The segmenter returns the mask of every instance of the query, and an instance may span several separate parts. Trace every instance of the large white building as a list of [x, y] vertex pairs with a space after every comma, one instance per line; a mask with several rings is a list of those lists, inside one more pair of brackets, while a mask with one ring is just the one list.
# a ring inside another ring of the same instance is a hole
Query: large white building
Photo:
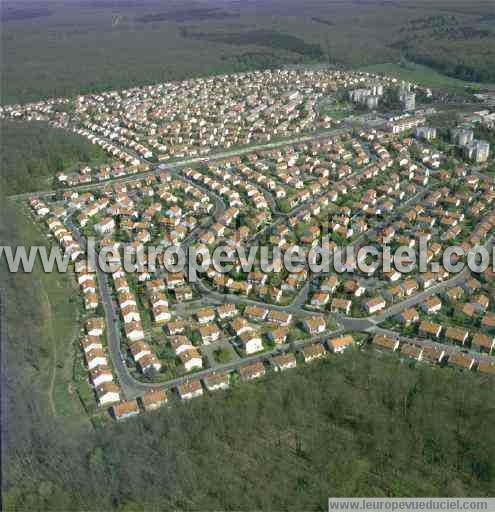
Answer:
[[437, 134], [437, 132], [436, 128], [428, 127], [417, 127], [415, 133], [416, 137], [419, 139], [430, 141], [436, 138]]
[[465, 146], [473, 142], [474, 136], [473, 130], [464, 128], [457, 128], [451, 131], [452, 142], [460, 146]]
[[490, 146], [488, 142], [480, 140], [475, 140], [467, 145], [463, 147], [465, 157], [478, 163], [486, 162], [489, 158]]

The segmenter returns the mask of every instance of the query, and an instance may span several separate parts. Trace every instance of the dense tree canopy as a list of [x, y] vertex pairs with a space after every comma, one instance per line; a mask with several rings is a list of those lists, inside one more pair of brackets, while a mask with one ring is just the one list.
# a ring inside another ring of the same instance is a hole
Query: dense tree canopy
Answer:
[[[40, 384], [43, 380], [41, 329], [43, 321], [43, 301], [39, 293], [37, 275], [6, 272], [3, 258], [0, 262], [0, 281], [6, 293], [7, 340], [2, 344], [3, 442], [3, 469], [2, 490], [5, 510], [257, 510], [324, 510], [328, 496], [394, 496], [493, 495], [495, 488], [495, 445], [491, 428], [495, 421], [493, 380], [444, 368], [400, 363], [396, 356], [357, 350], [253, 383], [236, 385], [225, 394], [172, 405], [159, 411], [117, 424], [110, 420], [96, 425], [64, 415], [53, 416], [45, 404], [46, 390]], [[0, 245], [16, 245], [22, 242], [19, 212], [4, 199], [1, 204]]]
[[311, 62], [328, 63], [345, 67], [358, 67], [381, 63], [399, 62], [401, 55], [462, 79], [494, 82], [495, 62], [493, 20], [493, 2], [482, 0], [468, 3], [418, 0], [412, 10], [409, 0], [389, 2], [369, 1], [357, 3], [327, 0], [273, 0], [261, 2], [232, 2], [217, 8], [186, 4], [182, 0], [154, 1], [111, 1], [46, 3], [46, 8], [26, 4], [22, 10], [11, 0], [12, 8], [5, 13], [2, 34], [2, 102], [9, 103], [56, 96], [64, 96], [214, 74]]
[[[41, 406], [38, 367], [39, 347], [36, 317], [39, 309], [29, 275], [1, 276], [8, 293], [8, 342], [4, 359], [9, 370], [2, 388], [7, 390], [3, 497], [6, 510], [323, 510], [328, 496], [491, 495], [495, 488], [495, 447], [491, 432], [495, 417], [493, 383], [477, 375], [420, 365], [409, 367], [394, 356], [358, 350], [279, 375], [273, 374], [254, 384], [237, 384], [225, 395], [195, 400], [117, 424], [110, 422], [93, 430], [73, 423], [66, 417], [53, 418]], [[15, 227], [15, 214], [9, 209], [9, 226]], [[1, 233], [3, 242], [13, 236], [4, 228]]]
[[8, 509], [123, 510], [132, 503], [145, 509], [228, 510], [322, 510], [328, 496], [489, 495], [494, 491], [495, 456], [490, 427], [495, 418], [491, 388], [474, 377], [426, 368], [411, 369], [387, 358], [380, 360], [368, 354], [352, 353], [340, 358], [251, 385], [239, 386], [223, 398], [202, 399], [91, 432], [73, 431], [31, 409], [32, 394], [23, 400], [21, 418], [31, 421], [29, 436], [16, 448], [10, 444], [5, 498]]
[[0, 184], [6, 194], [13, 194], [52, 188], [55, 175], [58, 171], [65, 170], [80, 163], [86, 163], [97, 162], [105, 159], [105, 154], [99, 146], [92, 144], [84, 138], [71, 134], [61, 129], [52, 128], [45, 123], [31, 123], [7, 121], [2, 121], [0, 127], [1, 132], [0, 153]]

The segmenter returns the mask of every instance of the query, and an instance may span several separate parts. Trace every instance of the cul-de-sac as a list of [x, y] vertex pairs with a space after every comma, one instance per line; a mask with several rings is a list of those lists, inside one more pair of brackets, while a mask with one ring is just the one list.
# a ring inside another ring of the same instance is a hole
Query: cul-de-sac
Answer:
[[[495, 225], [495, 185], [490, 140], [494, 140], [494, 98], [485, 98], [476, 104], [442, 104], [431, 89], [384, 75], [327, 69], [299, 68], [238, 73], [2, 107], [3, 119], [49, 122], [52, 126], [78, 134], [105, 151], [105, 161], [98, 166], [80, 165], [53, 173], [43, 192], [14, 196], [51, 244], [69, 256], [69, 270], [80, 310], [75, 328], [78, 349], [75, 365], [92, 413], [122, 419], [182, 400], [187, 400], [325, 358], [337, 357], [345, 350], [396, 352], [398, 364], [436, 365], [479, 374], [481, 379], [495, 375], [495, 295], [493, 270], [449, 272], [442, 263], [443, 252], [450, 246], [491, 248]], [[254, 260], [247, 272], [237, 253], [259, 244], [280, 255], [296, 244], [306, 253], [324, 241], [327, 248], [373, 246], [380, 255], [385, 247], [417, 247], [421, 236], [428, 241], [427, 262], [432, 270], [421, 272], [416, 264], [408, 273], [384, 269], [314, 272], [305, 264], [295, 272], [282, 268], [265, 273]], [[191, 283], [186, 270], [170, 272], [163, 257], [151, 268], [124, 269], [120, 260], [124, 247], [138, 258], [151, 245], [164, 249], [178, 247], [214, 250], [222, 245], [233, 258], [230, 272], [219, 272], [210, 264]], [[111, 273], [87, 264], [102, 249], [112, 249], [114, 267]], [[456, 121], [445, 127], [445, 111]], [[97, 240], [89, 249], [88, 239]]]

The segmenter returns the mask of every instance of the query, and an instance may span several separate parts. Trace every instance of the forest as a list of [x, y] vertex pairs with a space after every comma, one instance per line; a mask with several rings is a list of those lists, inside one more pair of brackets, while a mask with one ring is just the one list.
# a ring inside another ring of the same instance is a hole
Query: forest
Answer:
[[[74, 351], [69, 336], [77, 311], [67, 277], [9, 272], [0, 257], [1, 331], [2, 505], [6, 511], [100, 510], [121, 512], [159, 510], [326, 510], [328, 496], [493, 496], [495, 491], [495, 445], [492, 432], [495, 421], [494, 379], [456, 370], [402, 362], [395, 355], [370, 350], [356, 350], [249, 384], [235, 383], [229, 391], [180, 404], [172, 398], [168, 407], [118, 424], [109, 418], [96, 422], [80, 404], [72, 377]], [[361, 66], [399, 61], [402, 54], [435, 67], [455, 61], [473, 70], [472, 80], [493, 80], [493, 26], [489, 23], [493, 2], [421, 1], [412, 10], [401, 0], [382, 5], [373, 0], [349, 2], [315, 0], [303, 3], [292, 0], [224, 4], [188, 15], [183, 2], [80, 1], [64, 6], [56, 1], [2, 5], [2, 103], [22, 101], [209, 74], [319, 60], [342, 66]], [[52, 187], [55, 172], [85, 163], [96, 165], [106, 158], [100, 149], [82, 139], [40, 123], [1, 122], [0, 246], [27, 244], [44, 236], [35, 224], [28, 231], [25, 208], [4, 196]], [[49, 406], [55, 385], [57, 407]], [[184, 36], [192, 33], [208, 34], [203, 39]], [[49, 344], [47, 340], [50, 324], [56, 325]], [[465, 73], [454, 68], [442, 70], [453, 75]], [[436, 41], [428, 47], [428, 37], [435, 32]], [[58, 354], [50, 351], [57, 344]]]
[[213, 33], [193, 32], [183, 29], [182, 35], [189, 38], [229, 44], [238, 46], [251, 45], [257, 45], [277, 50], [283, 50], [305, 56], [311, 59], [317, 60], [323, 56], [321, 48], [317, 45], [310, 45], [306, 43], [302, 39], [289, 35], [272, 31], [262, 30], [254, 30], [241, 33]]
[[118, 2], [82, 0], [63, 4], [60, 0], [40, 0], [36, 3], [7, 1], [2, 3], [2, 103], [25, 102], [53, 96], [63, 96], [243, 70], [318, 62], [348, 68], [400, 62], [402, 58], [428, 66], [450, 76], [485, 83], [495, 83], [495, 38], [492, 1], [478, 0], [467, 5], [459, 0], [418, 0], [412, 9], [409, 0], [398, 0], [391, 2], [352, 0], [345, 2], [338, 0], [273, 0], [261, 2], [226, 2], [214, 0], [208, 3], [156, 0]]
[[420, 64], [429, 66], [447, 75], [468, 81], [481, 82], [495, 82], [495, 66], [489, 64], [495, 62], [495, 33], [491, 24], [482, 19], [475, 24], [471, 24], [455, 15], [441, 15], [413, 20], [404, 26], [401, 38], [392, 44], [400, 50], [405, 58]]
[[55, 175], [60, 170], [69, 171], [71, 167], [80, 164], [95, 164], [105, 160], [106, 156], [103, 150], [98, 146], [92, 144], [82, 137], [71, 134], [64, 130], [51, 127], [41, 122], [34, 122], [2, 121], [0, 125], [1, 136], [0, 141], [0, 188], [10, 195], [38, 190], [45, 190], [53, 188]]
[[[495, 450], [491, 427], [495, 418], [492, 384], [472, 375], [420, 366], [413, 368], [401, 363], [394, 357], [356, 351], [281, 375], [272, 375], [258, 383], [238, 385], [225, 394], [177, 405], [118, 424], [109, 423], [95, 430], [70, 427], [70, 423], [49, 416], [37, 407], [39, 391], [25, 372], [22, 378], [11, 375], [8, 398], [9, 426], [7, 437], [3, 487], [4, 510], [324, 510], [328, 496], [429, 496], [492, 495], [495, 487]], [[33, 343], [34, 338], [15, 335], [15, 344]]]
[[[491, 496], [495, 489], [495, 446], [492, 429], [495, 419], [493, 380], [471, 373], [402, 362], [394, 355], [359, 349], [281, 374], [270, 373], [265, 379], [249, 384], [236, 384], [227, 392], [182, 403], [173, 400], [163, 409], [118, 424], [109, 419], [95, 424], [82, 415], [53, 414], [46, 404], [43, 353], [44, 301], [40, 298], [39, 275], [7, 273], [3, 258], [0, 262], [0, 277], [5, 297], [6, 340], [2, 343], [2, 426], [3, 468], [2, 491], [4, 511], [91, 510], [141, 511], [158, 510], [325, 510], [328, 496]], [[1, 201], [0, 245], [22, 243], [24, 230], [18, 207], [9, 201]]]

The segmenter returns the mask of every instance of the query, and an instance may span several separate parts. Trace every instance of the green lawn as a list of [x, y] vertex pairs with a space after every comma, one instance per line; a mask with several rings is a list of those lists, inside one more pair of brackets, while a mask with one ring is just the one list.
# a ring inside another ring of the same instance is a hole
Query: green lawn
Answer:
[[[360, 68], [361, 71], [377, 73], [383, 73], [391, 75], [403, 80], [413, 82], [426, 87], [441, 89], [455, 93], [460, 93], [465, 92], [467, 87], [480, 87], [480, 85], [473, 82], [469, 82], [450, 77], [442, 74], [432, 69], [422, 65], [412, 64], [406, 66], [396, 63], [383, 63]], [[483, 84], [484, 88], [488, 86]]]
[[352, 111], [343, 109], [336, 108], [335, 106], [330, 105], [319, 110], [322, 115], [330, 116], [334, 121], [339, 121], [346, 118], [347, 117], [353, 113]]
[[214, 357], [216, 362], [220, 364], [224, 364], [229, 362], [234, 358], [235, 354], [234, 350], [230, 347], [221, 347], [223, 348], [219, 348], [214, 351]]

